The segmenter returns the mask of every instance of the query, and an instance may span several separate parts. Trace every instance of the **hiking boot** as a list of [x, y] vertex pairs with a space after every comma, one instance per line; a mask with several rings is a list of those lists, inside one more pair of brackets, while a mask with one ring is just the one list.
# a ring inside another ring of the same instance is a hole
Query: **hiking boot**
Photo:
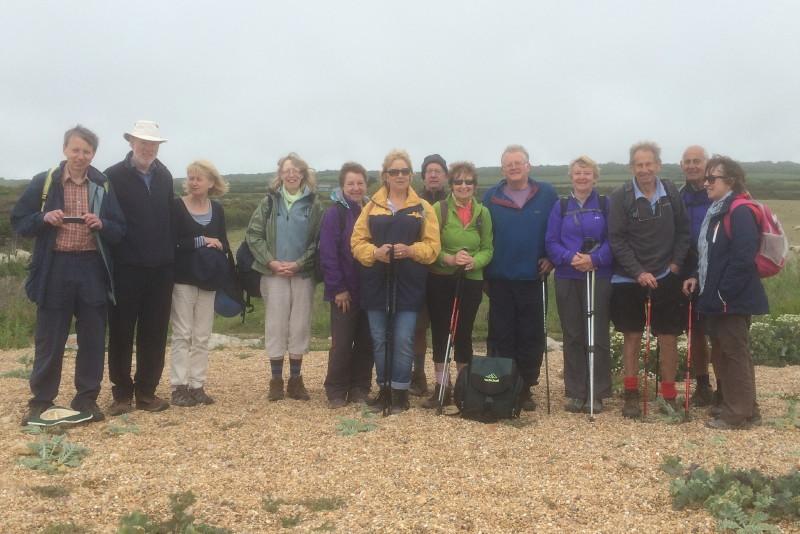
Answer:
[[85, 400], [77, 401], [73, 400], [71, 404], [71, 409], [81, 412], [91, 414], [92, 418], [87, 422], [97, 422], [102, 421], [106, 418], [102, 411], [94, 400]]
[[169, 402], [153, 394], [149, 395], [137, 392], [135, 393], [136, 403], [136, 409], [152, 412], [158, 412], [163, 411], [169, 408]]
[[640, 398], [640, 394], [638, 390], [624, 390], [624, 404], [622, 410], [623, 417], [630, 418], [639, 418], [641, 415]]
[[721, 418], [717, 417], [710, 420], [705, 423], [705, 427], [717, 430], [740, 430], [750, 428], [751, 423], [747, 420], [737, 424], [730, 423], [725, 421]]
[[[564, 406], [565, 411], [572, 413], [581, 413], [584, 409], [585, 406], [588, 412], [588, 405], [582, 399], [574, 398], [568, 398]], [[596, 411], [596, 403], [595, 405], [595, 413]]]
[[368, 399], [366, 403], [370, 412], [377, 413], [381, 413], [384, 407], [386, 396], [385, 391], [383, 387], [381, 387], [378, 392], [376, 396], [371, 399]]
[[21, 421], [21, 426], [27, 426], [30, 420], [37, 419], [41, 416], [42, 413], [52, 407], [53, 405], [51, 402], [46, 404], [30, 404], [26, 413], [23, 417]]
[[128, 398], [124, 398], [120, 399], [114, 399], [107, 411], [108, 415], [113, 417], [128, 413], [133, 411], [132, 403], [132, 399]]
[[345, 398], [341, 397], [335, 397], [328, 400], [328, 407], [331, 409], [336, 409], [344, 407], [349, 403]]
[[[595, 399], [593, 405], [593, 413], [598, 414], [602, 412], [604, 407], [602, 399]], [[586, 402], [583, 407], [583, 411], [586, 413], [590, 413], [590, 407], [588, 402]]]
[[293, 399], [307, 401], [311, 399], [304, 385], [302, 375], [297, 375], [299, 376], [290, 377], [288, 381], [286, 393], [289, 398]]
[[403, 390], [391, 389], [391, 397], [392, 403], [391, 410], [390, 414], [398, 414], [403, 412], [409, 410], [410, 406], [409, 400], [408, 398], [409, 394], [408, 390]]
[[412, 376], [412, 380], [408, 391], [411, 395], [418, 396], [422, 396], [428, 393], [427, 379], [423, 365], [414, 368]]
[[[424, 408], [431, 409], [438, 408], [439, 404], [439, 396], [442, 385], [436, 384], [433, 394], [420, 405]], [[452, 388], [449, 384], [445, 389], [444, 396], [444, 400], [443, 405], [445, 406], [451, 404], [452, 400]]]
[[172, 391], [171, 398], [171, 403], [176, 406], [183, 407], [192, 407], [198, 404], [197, 402], [189, 392], [186, 385], [178, 385], [175, 390]]
[[348, 402], [353, 403], [363, 403], [367, 401], [369, 392], [368, 389], [360, 388], [353, 388], [348, 394], [347, 398]]
[[696, 389], [690, 398], [690, 402], [691, 406], [700, 407], [710, 406], [714, 401], [714, 392], [708, 384], [698, 384]]
[[188, 388], [188, 392], [189, 396], [193, 398], [196, 402], [198, 404], [208, 405], [212, 404], [216, 401], [207, 394], [204, 390], [203, 386], [197, 388]]
[[275, 401], [284, 399], [284, 382], [282, 377], [271, 377], [269, 384], [268, 401]]
[[527, 411], [535, 411], [537, 406], [536, 402], [534, 400], [532, 395], [531, 386], [525, 386], [520, 393], [519, 397], [520, 403], [520, 409]]

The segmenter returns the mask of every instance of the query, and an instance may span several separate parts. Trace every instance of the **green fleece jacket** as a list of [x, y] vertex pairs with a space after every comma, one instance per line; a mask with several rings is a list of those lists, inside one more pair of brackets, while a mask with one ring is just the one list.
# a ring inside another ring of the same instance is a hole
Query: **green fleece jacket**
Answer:
[[483, 268], [491, 261], [493, 254], [493, 242], [492, 223], [489, 210], [473, 197], [472, 204], [473, 208], [471, 222], [465, 228], [458, 217], [456, 210], [456, 203], [451, 193], [446, 200], [448, 213], [445, 224], [442, 226], [442, 211], [441, 200], [432, 207], [439, 221], [441, 232], [441, 251], [436, 260], [430, 267], [430, 271], [439, 274], [453, 274], [457, 267], [444, 264], [444, 255], [454, 255], [460, 250], [465, 249], [474, 259], [474, 269], [465, 272], [465, 278], [473, 280], [483, 280]]
[[[254, 212], [246, 230], [245, 238], [255, 259], [252, 269], [267, 275], [273, 275], [268, 266], [269, 262], [276, 259], [276, 238], [277, 216], [280, 211], [286, 211], [280, 193], [270, 190]], [[300, 266], [299, 275], [306, 277], [313, 275], [317, 245], [323, 209], [316, 192], [311, 192], [293, 204], [292, 210], [307, 210], [309, 221], [305, 250], [301, 256], [296, 260]]]

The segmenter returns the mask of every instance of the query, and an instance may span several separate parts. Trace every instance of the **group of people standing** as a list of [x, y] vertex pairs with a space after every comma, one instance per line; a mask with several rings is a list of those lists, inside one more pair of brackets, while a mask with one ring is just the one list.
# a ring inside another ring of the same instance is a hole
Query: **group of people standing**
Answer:
[[[661, 393], [666, 403], [676, 406], [677, 338], [686, 328], [688, 299], [693, 299], [693, 369], [697, 385], [691, 402], [698, 406], [713, 405], [711, 428], [742, 428], [760, 421], [747, 334], [751, 314], [767, 313], [767, 302], [754, 262], [760, 234], [750, 210], [740, 207], [728, 214], [733, 199], [746, 196], [744, 172], [735, 161], [718, 155], [710, 159], [703, 147], [688, 147], [680, 163], [687, 181], [680, 189], [660, 176], [660, 147], [645, 141], [630, 147], [631, 179], [608, 196], [598, 194], [599, 166], [585, 155], [569, 164], [572, 193], [560, 200], [552, 185], [532, 178], [529, 153], [520, 145], [509, 145], [501, 155], [502, 180], [477, 199], [478, 173], [470, 162], [447, 163], [438, 153], [425, 158], [421, 167], [423, 186], [419, 194], [412, 186], [414, 167], [407, 152], [393, 149], [383, 160], [378, 190], [367, 197], [368, 171], [355, 161], [343, 164], [330, 206], [323, 210], [313, 169], [294, 152], [280, 159], [275, 179], [252, 216], [245, 235], [265, 302], [265, 350], [270, 363], [269, 401], [310, 399], [302, 377], [302, 359], [309, 349], [313, 293], [319, 277], [330, 306], [331, 343], [324, 387], [331, 409], [362, 401], [377, 410], [388, 404], [393, 414], [409, 409], [409, 394], [425, 395], [428, 391], [425, 363], [427, 327], [431, 329], [435, 387], [422, 406], [430, 409], [451, 398], [453, 384], [444, 360], [456, 292], [459, 311], [452, 347], [458, 371], [473, 359], [472, 329], [484, 291], [489, 297], [489, 354], [514, 359], [525, 384], [520, 399], [523, 410], [536, 409], [532, 389], [538, 382], [545, 346], [547, 276], [555, 269], [555, 293], [564, 340], [566, 411], [600, 411], [611, 392], [609, 322], [624, 334], [624, 417], [640, 416], [639, 353], [646, 320], [659, 341]], [[37, 308], [36, 354], [30, 382], [33, 395], [24, 422], [50, 407], [58, 392], [64, 343], [74, 315], [78, 337], [74, 409], [104, 418], [96, 402], [102, 376], [106, 315], [109, 322], [109, 372], [114, 400], [107, 413], [117, 415], [135, 408], [159, 412], [170, 404], [154, 394], [163, 369], [168, 325], [172, 324], [172, 403], [181, 407], [214, 402], [204, 389], [217, 276], [230, 255], [222, 206], [209, 197], [224, 194], [228, 186], [210, 161], [189, 164], [183, 198], [174, 198], [171, 174], [156, 158], [161, 139], [156, 123], [141, 120], [125, 136], [133, 151], [103, 174], [91, 167], [98, 137], [79, 125], [64, 136], [65, 163], [35, 177], [14, 208], [11, 221], [19, 234], [37, 237], [27, 289]], [[593, 398], [589, 398], [589, 312], [595, 320]], [[370, 399], [373, 364], [381, 389]], [[135, 333], [137, 361], [135, 377], [129, 375]], [[718, 391], [711, 390], [708, 361], [714, 365]], [[289, 355], [289, 382], [284, 383], [284, 360]]]

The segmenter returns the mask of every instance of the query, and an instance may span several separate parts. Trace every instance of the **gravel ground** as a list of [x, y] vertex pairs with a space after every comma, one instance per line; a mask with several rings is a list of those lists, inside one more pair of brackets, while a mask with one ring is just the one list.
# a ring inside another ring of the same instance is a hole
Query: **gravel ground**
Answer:
[[[308, 402], [286, 400], [271, 404], [266, 401], [267, 364], [262, 351], [246, 347], [212, 352], [207, 390], [218, 402], [207, 407], [175, 408], [156, 414], [135, 411], [128, 420], [140, 431], [113, 436], [109, 428], [123, 424], [118, 418], [69, 429], [67, 438], [92, 450], [81, 466], [51, 475], [17, 465], [26, 441], [39, 439], [22, 433], [19, 426], [29, 392], [25, 379], [0, 378], [0, 466], [1, 532], [36, 532], [51, 524], [71, 521], [93, 532], [114, 532], [120, 517], [137, 509], [163, 520], [168, 514], [168, 494], [190, 490], [199, 498], [192, 509], [199, 521], [241, 532], [308, 531], [363, 532], [713, 532], [715, 520], [704, 511], [672, 511], [668, 491], [670, 477], [658, 468], [666, 455], [674, 455], [709, 468], [720, 463], [779, 475], [800, 464], [800, 432], [764, 426], [750, 431], [722, 432], [704, 429], [705, 413], [694, 409], [692, 422], [673, 426], [654, 416], [646, 422], [624, 420], [620, 415], [621, 400], [615, 397], [596, 421], [563, 411], [560, 354], [551, 352], [552, 415], [546, 413], [543, 385], [534, 391], [540, 409], [523, 415], [515, 424], [484, 424], [436, 415], [416, 406], [401, 416], [365, 418], [359, 405], [333, 411], [326, 407], [322, 386], [327, 354], [311, 353], [304, 365], [305, 382], [313, 398]], [[759, 399], [765, 421], [785, 414], [786, 404], [779, 394], [800, 395], [800, 367], [757, 368]], [[376, 429], [351, 436], [340, 435], [335, 426], [344, 418], [376, 424]], [[74, 353], [67, 353], [60, 403], [67, 406], [71, 397]], [[0, 373], [18, 368], [17, 358], [33, 353], [28, 349], [0, 352]], [[33, 488], [58, 485], [70, 493], [60, 498], [43, 497]], [[333, 510], [317, 510], [308, 502], [324, 498], [339, 500]], [[110, 402], [110, 386], [105, 382], [98, 404], [105, 408]], [[800, 532], [799, 525], [780, 524], [784, 532]], [[168, 385], [162, 383], [158, 394], [168, 396]], [[268, 511], [263, 501], [281, 502]]]

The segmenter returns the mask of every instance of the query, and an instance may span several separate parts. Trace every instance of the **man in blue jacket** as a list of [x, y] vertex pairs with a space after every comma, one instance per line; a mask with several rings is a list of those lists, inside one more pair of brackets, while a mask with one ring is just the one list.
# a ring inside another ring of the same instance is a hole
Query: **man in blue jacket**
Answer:
[[[115, 416], [132, 410], [132, 399], [136, 397], [136, 408], [148, 411], [161, 411], [169, 407], [169, 403], [155, 394], [163, 370], [173, 287], [174, 242], [171, 220], [171, 208], [174, 196], [172, 174], [157, 158], [159, 146], [167, 140], [160, 136], [158, 124], [151, 121], [137, 121], [132, 130], [123, 135], [132, 148], [124, 160], [107, 169], [106, 173], [116, 193], [127, 223], [127, 232], [123, 240], [114, 248], [115, 282], [118, 297], [116, 305], [112, 307], [109, 319], [109, 377], [112, 383], [113, 402], [107, 413]], [[136, 343], [136, 374], [131, 377], [134, 338]]]
[[558, 197], [551, 184], [534, 181], [530, 176], [531, 167], [527, 150], [522, 145], [510, 145], [502, 153], [501, 162], [504, 178], [484, 194], [483, 203], [490, 211], [493, 227], [494, 255], [485, 272], [488, 285], [490, 302], [489, 327], [493, 355], [514, 358], [525, 384], [522, 393], [522, 408], [529, 411], [534, 410], [536, 405], [532, 397], [531, 387], [537, 384], [545, 346], [542, 282], [553, 267], [546, 254], [545, 237], [549, 214]]
[[98, 145], [98, 137], [85, 127], [79, 125], [65, 132], [63, 150], [66, 159], [57, 166], [34, 177], [13, 208], [11, 219], [14, 230], [21, 235], [36, 238], [26, 289], [28, 297], [37, 304], [34, 363], [30, 378], [31, 397], [28, 411], [22, 421], [23, 426], [52, 406], [59, 389], [65, 343], [74, 315], [78, 344], [75, 366], [76, 394], [71, 403], [72, 409], [92, 415], [91, 421], [101, 421], [105, 417], [96, 403], [103, 375], [107, 300], [114, 297], [108, 246], [119, 242], [125, 231], [125, 222], [113, 190], [109, 188], [106, 177], [91, 165]]
[[[689, 251], [681, 272], [683, 279], [693, 275], [697, 268], [697, 246], [700, 229], [704, 218], [712, 202], [709, 198], [704, 186], [705, 169], [709, 154], [702, 146], [691, 145], [683, 153], [680, 166], [685, 178], [685, 183], [679, 190], [689, 219], [691, 234]], [[713, 400], [713, 391], [711, 387], [709, 375], [709, 352], [706, 338], [704, 317], [703, 319], [695, 309], [692, 325], [692, 369], [696, 382], [696, 389], [691, 398], [692, 405], [700, 407], [710, 405]], [[710, 358], [714, 364], [715, 357], [713, 353]]]

